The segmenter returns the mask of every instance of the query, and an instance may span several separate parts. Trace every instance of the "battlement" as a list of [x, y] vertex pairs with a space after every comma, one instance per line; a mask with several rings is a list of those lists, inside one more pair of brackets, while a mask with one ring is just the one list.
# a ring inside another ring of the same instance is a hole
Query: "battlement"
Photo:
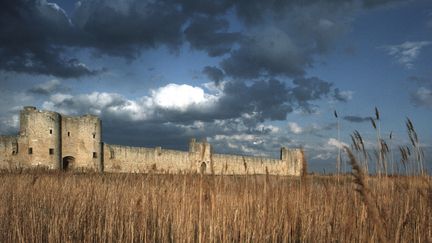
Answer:
[[152, 148], [134, 147], [118, 145], [110, 145], [102, 143], [102, 130], [101, 121], [98, 116], [92, 115], [73, 116], [65, 115], [52, 111], [39, 110], [32, 106], [25, 106], [20, 113], [20, 133], [16, 136], [0, 136], [0, 169], [44, 167], [49, 169], [66, 170], [88, 170], [104, 172], [117, 172], [134, 173], [141, 172], [146, 173], [150, 172], [161, 173], [188, 173], [243, 174], [257, 174], [300, 175], [304, 161], [302, 149], [290, 149], [282, 146], [280, 153], [280, 159], [237, 155], [219, 154], [214, 153], [212, 146], [206, 141], [197, 142], [193, 137], [189, 143], [189, 151], [170, 150], [159, 147]]

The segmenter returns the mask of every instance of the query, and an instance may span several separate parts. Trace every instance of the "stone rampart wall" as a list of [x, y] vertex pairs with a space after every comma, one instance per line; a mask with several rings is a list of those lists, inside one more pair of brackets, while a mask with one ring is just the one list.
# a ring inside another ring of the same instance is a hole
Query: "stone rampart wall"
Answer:
[[50, 169], [64, 169], [91, 170], [105, 172], [126, 172], [180, 173], [205, 173], [228, 174], [259, 174], [300, 175], [302, 170], [303, 160], [303, 152], [299, 149], [282, 148], [280, 159], [213, 153], [212, 145], [204, 141], [198, 142], [194, 139], [189, 140], [189, 152], [165, 149], [160, 147], [150, 148], [103, 144], [102, 135], [101, 120], [95, 115], [69, 116], [50, 111], [42, 111], [30, 106], [24, 108], [20, 113], [20, 133], [16, 136], [0, 136], [0, 169], [28, 168], [43, 167]]
[[18, 159], [17, 160], [18, 146], [18, 140], [16, 136], [0, 136], [0, 169], [8, 169], [19, 168]]
[[214, 169], [217, 174], [256, 174], [265, 174], [266, 170], [271, 174], [287, 174], [287, 162], [277, 159], [262, 157], [243, 156], [239, 155], [217, 154], [213, 154], [212, 158]]
[[152, 148], [135, 147], [115, 145], [104, 144], [104, 172], [141, 172], [174, 173], [191, 171], [192, 165], [189, 159], [189, 152], [164, 149], [160, 147]]
[[[222, 154], [210, 154], [209, 156], [202, 156], [203, 151], [193, 150], [188, 152], [173, 150], [163, 149], [159, 147], [153, 148], [134, 147], [104, 144], [104, 172], [127, 172], [140, 173], [144, 172], [163, 173], [201, 172], [206, 173], [225, 174], [265, 174], [267, 173], [275, 175], [300, 175], [300, 164], [294, 168], [290, 168], [291, 164], [296, 163], [293, 161], [289, 161], [271, 158]], [[207, 147], [201, 146], [203, 150]], [[204, 159], [199, 158], [204, 157]]]

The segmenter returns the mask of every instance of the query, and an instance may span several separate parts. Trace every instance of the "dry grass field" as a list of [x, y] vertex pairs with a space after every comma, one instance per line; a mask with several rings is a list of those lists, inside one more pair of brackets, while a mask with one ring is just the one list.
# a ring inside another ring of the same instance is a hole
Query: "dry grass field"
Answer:
[[354, 176], [317, 176], [311, 175], [301, 178], [294, 178], [259, 175], [240, 176], [125, 174], [87, 174], [50, 172], [0, 173], [0, 242], [188, 242], [384, 242], [432, 242], [432, 179], [426, 176], [404, 177], [368, 177], [357, 174], [354, 168]]

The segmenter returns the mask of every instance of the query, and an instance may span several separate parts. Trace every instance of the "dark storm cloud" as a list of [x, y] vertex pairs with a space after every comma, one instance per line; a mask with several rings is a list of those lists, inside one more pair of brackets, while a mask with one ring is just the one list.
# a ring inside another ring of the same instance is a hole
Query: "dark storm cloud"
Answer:
[[235, 2], [236, 15], [247, 27], [238, 48], [232, 51], [229, 57], [225, 58], [220, 64], [226, 73], [232, 77], [250, 79], [265, 76], [269, 77], [284, 76], [295, 78], [302, 76], [306, 73], [306, 69], [312, 67], [317, 56], [327, 53], [331, 49], [338, 38], [350, 28], [352, 17], [362, 4], [372, 7], [381, 6], [389, 1], [380, 1], [371, 6], [371, 1], [352, 1], [348, 0], [328, 1], [280, 1], [240, 0]]
[[206, 51], [209, 56], [213, 57], [220, 56], [229, 52], [236, 41], [240, 40], [242, 34], [238, 33], [233, 33], [227, 32], [229, 25], [228, 21], [224, 19], [211, 17], [206, 17], [198, 16], [193, 19], [190, 25], [186, 28], [185, 32], [186, 38], [194, 49]]
[[140, 50], [144, 48], [155, 48], [164, 45], [176, 50], [182, 43], [182, 34], [181, 29], [187, 17], [181, 10], [180, 5], [167, 1], [150, 1], [132, 0], [128, 1], [100, 0], [88, 0], [86, 1], [81, 1], [73, 16], [72, 20], [76, 25], [79, 32], [80, 30], [80, 39], [76, 42], [85, 46], [92, 47], [102, 54], [132, 58], [136, 57], [140, 54]]
[[172, 124], [166, 123], [142, 122], [135, 122], [131, 121], [127, 122], [123, 121], [105, 119], [102, 124], [104, 131], [104, 142], [111, 144], [122, 144], [132, 146], [140, 146], [151, 147], [157, 145], [166, 148], [186, 150], [188, 145], [188, 142], [191, 136], [184, 127], [176, 126]]
[[363, 6], [366, 8], [372, 8], [382, 6], [393, 5], [399, 3], [406, 2], [409, 0], [363, 0]]
[[282, 82], [276, 79], [272, 79], [267, 81], [258, 81], [249, 86], [242, 82], [232, 82], [226, 83], [223, 90], [224, 94], [218, 104], [218, 113], [222, 114], [222, 116], [235, 117], [243, 113], [253, 113], [258, 120], [263, 121], [268, 119], [271, 120], [284, 120], [287, 114], [293, 110], [292, 106], [289, 103], [289, 88]]
[[320, 99], [331, 94], [332, 88], [332, 83], [322, 80], [316, 77], [312, 77], [310, 78], [302, 78], [294, 79], [293, 82], [294, 86], [291, 91], [294, 101], [297, 102], [300, 108], [307, 112], [314, 112], [314, 106], [310, 103]]
[[317, 56], [326, 53], [333, 45], [336, 39], [347, 30], [352, 20], [348, 17], [355, 13], [356, 5], [349, 1], [339, 4], [329, 1], [310, 1], [301, 3], [296, 1], [239, 1], [237, 10], [239, 18], [245, 22], [248, 27], [238, 49], [232, 51], [230, 56], [224, 59], [220, 64], [227, 74], [237, 78], [254, 78], [262, 76], [284, 76], [294, 78], [301, 77], [306, 73], [306, 69], [312, 67]]
[[[214, 1], [168, 0], [152, 1], [130, 0], [126, 1], [106, 0], [85, 0], [77, 2], [77, 6], [70, 19], [58, 5], [42, 0], [5, 0], [0, 4], [0, 69], [22, 73], [47, 74], [65, 78], [71, 78], [97, 74], [104, 70], [95, 70], [81, 62], [67, 52], [68, 48], [83, 48], [92, 50], [99, 56], [108, 55], [132, 58], [139, 56], [144, 49], [165, 46], [176, 52], [186, 41], [195, 49], [205, 51], [211, 56], [229, 55], [221, 64], [226, 73], [234, 77], [247, 78], [258, 78], [263, 75], [283, 75], [294, 77], [303, 75], [306, 68], [314, 64], [314, 56], [325, 52], [349, 24], [351, 15], [357, 7], [356, 1], [294, 1], [256, 1], [228, 0]], [[245, 25], [242, 33], [230, 32], [227, 14], [230, 10]], [[365, 6], [370, 6], [370, 1], [364, 1]]]
[[56, 92], [68, 91], [69, 89], [63, 86], [59, 80], [54, 79], [43, 83], [36, 85], [28, 90], [27, 92], [31, 94], [40, 95], [48, 95], [52, 94]]
[[224, 78], [224, 74], [222, 70], [216, 67], [209, 66], [205, 66], [203, 70], [203, 73], [207, 75], [208, 78], [212, 81], [216, 83], [219, 83]]
[[186, 14], [191, 14], [198, 13], [203, 15], [212, 16], [223, 14], [230, 8], [234, 5], [234, 1], [228, 0], [202, 0], [198, 1], [194, 0], [177, 0], [173, 1], [182, 6], [182, 11]]
[[0, 9], [0, 69], [8, 71], [36, 74], [51, 74], [57, 76], [66, 78], [97, 74], [99, 71], [90, 69], [73, 57], [65, 57], [60, 54], [64, 51], [61, 45], [67, 41], [73, 31], [72, 26], [63, 10], [58, 9], [56, 5], [47, 3], [44, 1], [13, 1], [7, 0], [2, 2]]
[[295, 77], [305, 75], [304, 67], [311, 65], [311, 60], [304, 56], [302, 52], [294, 45], [292, 43], [287, 35], [277, 30], [270, 30], [267, 32], [262, 32], [258, 34], [253, 38], [244, 41], [239, 49], [232, 52], [230, 56], [221, 62], [221, 66], [228, 75], [238, 78], [256, 78], [261, 76], [284, 75]]
[[355, 123], [370, 122], [371, 118], [372, 117], [365, 117], [349, 115], [350, 116], [344, 116], [343, 119], [347, 121]]
[[66, 47], [91, 48], [99, 55], [105, 54], [133, 58], [139, 55], [142, 48], [153, 48], [162, 45], [177, 48], [182, 42], [182, 33], [181, 28], [186, 18], [177, 5], [159, 1], [153, 3], [141, 1], [80, 1], [72, 19], [68, 18], [64, 11], [55, 4], [49, 3], [44, 0], [16, 1], [6, 0], [1, 3], [0, 10], [0, 69], [13, 72], [37, 74], [49, 74], [64, 78], [68, 78], [95, 75], [105, 70], [93, 70], [69, 54]]

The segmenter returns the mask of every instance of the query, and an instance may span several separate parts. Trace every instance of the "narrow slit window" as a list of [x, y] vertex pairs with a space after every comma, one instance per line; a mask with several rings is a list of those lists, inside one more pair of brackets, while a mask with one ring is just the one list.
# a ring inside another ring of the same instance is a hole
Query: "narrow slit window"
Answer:
[[95, 152], [93, 152], [93, 158], [97, 158], [97, 153]]
[[70, 132], [69, 133], [68, 131], [67, 136], [70, 137]]
[[12, 155], [17, 155], [18, 153], [18, 145], [19, 144], [15, 143], [14, 142], [13, 147]]
[[94, 133], [93, 133], [93, 137], [94, 139], [96, 134]]
[[33, 150], [31, 146], [29, 149], [28, 147], [28, 154], [33, 154]]
[[49, 132], [50, 132], [51, 135], [52, 133], [52, 129], [51, 128]]
[[54, 149], [52, 148], [49, 149], [49, 154], [52, 155], [54, 154]]

